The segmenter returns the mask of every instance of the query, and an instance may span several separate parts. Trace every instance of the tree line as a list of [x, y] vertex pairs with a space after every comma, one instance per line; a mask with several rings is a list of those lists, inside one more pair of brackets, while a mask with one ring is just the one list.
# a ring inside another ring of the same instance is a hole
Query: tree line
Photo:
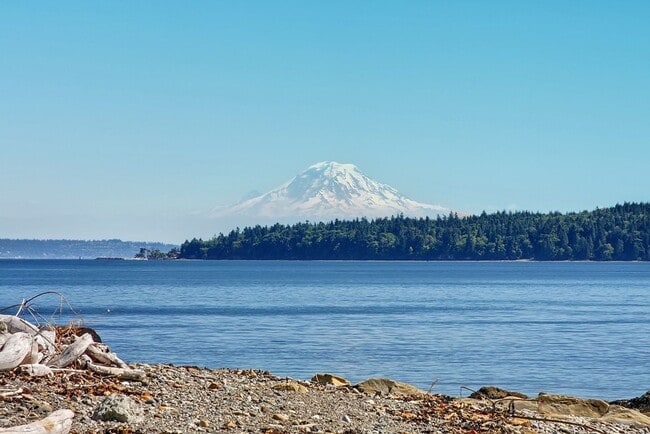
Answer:
[[179, 258], [180, 251], [176, 246], [166, 253], [158, 249], [154, 249], [140, 248], [139, 252], [134, 255], [134, 258], [138, 259], [157, 260], [162, 260], [175, 259]]
[[409, 218], [402, 216], [374, 219], [337, 220], [317, 223], [307, 222], [288, 225], [257, 226], [234, 230], [227, 234], [220, 234], [208, 240], [193, 239], [182, 244], [176, 257], [187, 259], [303, 260], [572, 260], [620, 261], [650, 260], [650, 203], [625, 203], [609, 208], [573, 213], [500, 212], [461, 217], [455, 214], [436, 218]]

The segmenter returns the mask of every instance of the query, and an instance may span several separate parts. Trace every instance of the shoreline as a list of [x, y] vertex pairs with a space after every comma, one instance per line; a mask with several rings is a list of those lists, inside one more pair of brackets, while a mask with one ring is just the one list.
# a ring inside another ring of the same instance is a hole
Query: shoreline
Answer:
[[340, 370], [324, 368], [303, 369], [298, 372], [293, 372], [281, 369], [276, 366], [267, 368], [265, 364], [251, 365], [244, 364], [236, 365], [224, 365], [216, 364], [212, 365], [198, 364], [191, 362], [170, 361], [157, 359], [149, 360], [125, 359], [130, 365], [167, 366], [181, 368], [193, 368], [211, 371], [252, 371], [269, 372], [279, 378], [288, 378], [300, 382], [309, 382], [312, 376], [324, 372], [347, 380], [353, 385], [358, 384], [370, 378], [389, 378], [395, 381], [406, 384], [435, 395], [441, 395], [456, 399], [468, 398], [471, 394], [485, 387], [494, 387], [534, 397], [540, 394], [569, 396], [610, 402], [627, 400], [650, 391], [650, 384], [647, 388], [642, 385], [637, 389], [609, 395], [605, 392], [601, 393], [596, 391], [586, 392], [575, 391], [558, 387], [533, 387], [526, 383], [516, 386], [497, 381], [453, 383], [448, 383], [438, 378], [425, 382], [409, 379], [407, 375], [402, 375], [398, 372], [385, 373], [381, 371], [366, 375], [356, 373], [348, 374]]
[[[646, 414], [602, 401], [545, 394], [529, 398], [495, 388], [486, 390], [484, 398], [455, 398], [420, 390], [404, 383], [375, 379], [353, 385], [340, 377], [328, 375], [314, 376], [311, 381], [296, 380], [257, 370], [199, 368], [195, 366], [153, 365], [133, 363], [130, 368], [144, 372], [145, 376], [136, 381], [128, 381], [75, 368], [57, 370], [51, 376], [32, 377], [13, 371], [2, 374], [2, 391], [23, 390], [16, 394], [1, 398], [0, 427], [22, 425], [44, 417], [56, 410], [65, 408], [75, 412], [70, 433], [146, 433], [237, 432], [280, 434], [285, 433], [346, 433], [433, 432], [446, 434], [475, 433], [527, 434], [560, 432], [563, 427], [576, 434], [598, 433], [650, 434], [650, 409]], [[103, 401], [120, 398], [131, 408], [121, 421], [96, 419]]]

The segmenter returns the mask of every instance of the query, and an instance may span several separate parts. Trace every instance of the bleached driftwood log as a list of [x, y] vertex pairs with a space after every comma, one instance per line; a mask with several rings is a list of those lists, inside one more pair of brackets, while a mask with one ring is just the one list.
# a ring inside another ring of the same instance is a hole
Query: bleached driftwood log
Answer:
[[31, 335], [36, 335], [39, 331], [37, 327], [22, 319], [18, 317], [10, 315], [6, 315], [2, 314], [0, 317], [0, 321], [6, 324], [9, 333], [15, 333], [20, 332], [27, 333]]
[[31, 352], [32, 350], [33, 337], [26, 333], [22, 332], [18, 332], [11, 335], [4, 344], [0, 353], [0, 371], [4, 371], [13, 369], [20, 365]]
[[146, 374], [144, 371], [137, 369], [111, 367], [93, 364], [89, 356], [85, 355], [80, 356], [80, 360], [87, 369], [91, 371], [102, 375], [113, 376], [121, 380], [134, 381], [142, 381], [146, 378]]
[[59, 355], [54, 357], [48, 364], [48, 366], [63, 368], [73, 363], [78, 357], [82, 355], [93, 341], [92, 336], [87, 333], [78, 338], [70, 345]]
[[5, 434], [66, 434], [70, 431], [74, 414], [71, 410], [64, 409], [55, 411], [45, 418], [30, 424], [6, 428], [0, 428], [0, 433]]
[[106, 345], [97, 343], [93, 343], [86, 348], [86, 353], [94, 360], [101, 363], [108, 365], [115, 365], [121, 368], [129, 369], [129, 366], [123, 361], [114, 353], [110, 351]]
[[12, 389], [8, 390], [4, 389], [0, 389], [0, 398], [5, 398], [19, 395], [23, 393], [25, 389], [21, 388], [16, 388], [18, 389]]
[[35, 377], [44, 376], [48, 376], [53, 375], [52, 369], [45, 365], [41, 364], [23, 364], [19, 366], [19, 368], [21, 373], [25, 373], [31, 376]]

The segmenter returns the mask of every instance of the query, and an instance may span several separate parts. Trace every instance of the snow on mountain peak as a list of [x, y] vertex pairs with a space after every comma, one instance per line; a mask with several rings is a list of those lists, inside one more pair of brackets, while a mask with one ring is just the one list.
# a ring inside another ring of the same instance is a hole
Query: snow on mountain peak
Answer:
[[414, 217], [435, 216], [442, 214], [448, 214], [451, 210], [442, 206], [420, 203], [403, 196], [394, 188], [367, 177], [353, 164], [344, 164], [332, 161], [324, 161], [312, 165], [289, 181], [275, 189], [232, 206], [215, 210], [214, 216], [240, 216], [245, 222], [266, 223], [278, 221], [285, 223], [291, 223], [304, 220], [319, 221], [326, 221], [338, 218], [345, 219], [365, 217], [369, 218], [386, 217], [401, 214]]

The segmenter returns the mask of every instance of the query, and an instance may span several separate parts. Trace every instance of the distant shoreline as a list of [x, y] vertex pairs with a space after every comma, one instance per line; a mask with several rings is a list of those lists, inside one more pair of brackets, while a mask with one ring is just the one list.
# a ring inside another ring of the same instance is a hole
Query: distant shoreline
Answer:
[[132, 258], [142, 249], [167, 251], [179, 246], [171, 244], [153, 242], [133, 241], [123, 241], [118, 239], [100, 240], [77, 240], [55, 239], [42, 240], [32, 239], [12, 239], [0, 238], [0, 259], [68, 259], [72, 260], [104, 258]]
[[507, 260], [491, 260], [460, 259], [452, 260], [448, 259], [434, 260], [383, 259], [188, 259], [184, 258], [172, 259], [141, 259], [130, 257], [115, 257], [107, 258], [99, 257], [95, 258], [89, 257], [75, 258], [71, 257], [51, 258], [44, 258], [36, 257], [32, 258], [16, 257], [0, 257], [0, 261], [74, 261], [95, 262], [99, 263], [104, 262], [149, 262], [153, 263], [170, 262], [216, 263], [221, 262], [253, 262], [270, 263], [275, 262], [298, 263], [410, 263], [541, 263], [558, 264], [565, 263], [569, 264], [573, 263], [577, 264], [581, 263], [598, 264], [627, 264], [631, 263], [650, 264], [649, 260], [612, 260], [608, 261], [596, 260], [541, 260], [529, 259]]
[[139, 259], [131, 257], [49, 257], [45, 258], [41, 257], [0, 257], [0, 261], [80, 261], [103, 262], [123, 261], [128, 262], [238, 262], [263, 262], [267, 263], [274, 262], [315, 262], [348, 263], [360, 262], [365, 263], [479, 263], [592, 263], [596, 264], [637, 263], [650, 264], [650, 260], [544, 260], [530, 259], [502, 260], [488, 259], [484, 260], [470, 259], [451, 259], [429, 260], [399, 259], [193, 259], [183, 258], [154, 260], [156, 259]]

